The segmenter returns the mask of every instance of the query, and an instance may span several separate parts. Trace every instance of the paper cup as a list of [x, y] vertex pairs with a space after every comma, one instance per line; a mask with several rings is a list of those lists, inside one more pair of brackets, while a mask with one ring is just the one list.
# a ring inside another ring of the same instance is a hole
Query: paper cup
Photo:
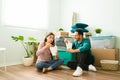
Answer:
[[67, 49], [73, 48], [72, 47], [72, 43], [66, 43], [66, 45]]
[[50, 50], [52, 54], [52, 56], [55, 56], [57, 52], [57, 46], [53, 46], [55, 47], [50, 47]]

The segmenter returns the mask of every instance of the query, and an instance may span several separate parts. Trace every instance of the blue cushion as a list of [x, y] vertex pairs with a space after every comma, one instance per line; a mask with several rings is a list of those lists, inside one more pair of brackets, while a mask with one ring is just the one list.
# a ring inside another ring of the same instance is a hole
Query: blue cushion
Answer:
[[73, 29], [71, 29], [71, 32], [74, 33], [76, 31]]
[[88, 25], [83, 23], [77, 23], [73, 25], [72, 24], [72, 28], [80, 28], [84, 29], [84, 28], [88, 27]]
[[75, 29], [80, 29], [84, 32], [90, 32], [86, 29], [79, 28], [73, 29], [72, 27], [71, 32], [73, 33], [77, 30]]

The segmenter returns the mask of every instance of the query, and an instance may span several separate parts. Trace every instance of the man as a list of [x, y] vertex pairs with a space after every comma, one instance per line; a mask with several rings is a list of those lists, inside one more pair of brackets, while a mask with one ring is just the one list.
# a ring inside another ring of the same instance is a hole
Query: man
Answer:
[[[82, 75], [83, 71], [83, 70], [87, 70], [96, 71], [96, 68], [93, 66], [94, 62], [94, 57], [91, 52], [91, 48], [90, 41], [88, 39], [84, 38], [83, 37], [83, 31], [81, 29], [77, 29], [74, 34], [75, 41], [72, 43], [72, 48], [67, 49], [67, 51], [72, 53], [76, 53], [77, 57], [76, 61], [69, 61], [67, 65], [69, 67], [72, 69], [76, 69], [74, 73], [73, 72], [73, 76], [78, 76]], [[67, 44], [68, 42], [68, 40], [63, 41]]]

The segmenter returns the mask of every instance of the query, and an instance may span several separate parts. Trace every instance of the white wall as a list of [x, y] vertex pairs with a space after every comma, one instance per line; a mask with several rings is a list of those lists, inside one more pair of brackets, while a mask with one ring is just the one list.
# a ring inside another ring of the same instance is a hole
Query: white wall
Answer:
[[[120, 0], [62, 0], [61, 3], [61, 25], [65, 27], [67, 31], [69, 29], [70, 29], [72, 22], [71, 23], [72, 19], [72, 13], [75, 12], [77, 13], [77, 20], [78, 22], [82, 22], [88, 24], [90, 29], [90, 30], [96, 28], [94, 27], [99, 27], [103, 29], [102, 34], [105, 35], [113, 35], [117, 36], [118, 39], [117, 44], [118, 42], [119, 43], [120, 37], [119, 33], [120, 33], [119, 29], [118, 29], [120, 25], [120, 18], [119, 13], [120, 15], [120, 8], [119, 10], [120, 4], [119, 6]], [[120, 48], [120, 45], [118, 44], [117, 45], [117, 47]], [[92, 30], [92, 32], [94, 36], [94, 32]]]
[[117, 37], [116, 45], [117, 46], [115, 47], [120, 49], [120, 34], [119, 36], [120, 32], [119, 30], [120, 22], [120, 9], [119, 9], [120, 7], [119, 2], [120, 4], [120, 0], [61, 0], [61, 25], [65, 27], [68, 32], [71, 28], [72, 20], [72, 13], [75, 12], [77, 13], [77, 22], [81, 22], [85, 23], [89, 25], [88, 29], [91, 31], [94, 36], [95, 34], [94, 30], [97, 26], [98, 27], [102, 28], [103, 32], [102, 30], [102, 35], [113, 35]]
[[[59, 25], [60, 19], [58, 18], [60, 14], [59, 10], [60, 11], [59, 7], [60, 8], [59, 4], [60, 4], [59, 0], [50, 0], [49, 5], [49, 24], [51, 24], [47, 27], [50, 27], [46, 30], [31, 29], [25, 28], [18, 28], [10, 26], [2, 26], [1, 21], [1, 15], [2, 3], [1, 5], [2, 1], [3, 0], [0, 0], [0, 47], [4, 47], [7, 48], [6, 53], [7, 53], [6, 58], [7, 56], [7, 64], [9, 65], [18, 64], [22, 63], [22, 59], [21, 61], [22, 58], [25, 54], [25, 52], [22, 45], [18, 42], [14, 42], [11, 38], [12, 35], [24, 35], [25, 37], [32, 36], [36, 38], [37, 38], [38, 42], [39, 41], [43, 40], [44, 36], [45, 36], [46, 32], [50, 31], [54, 31], [58, 29], [54, 27], [60, 26]], [[2, 63], [3, 59], [2, 60], [2, 56], [0, 53], [0, 64]]]
[[49, 30], [51, 31], [55, 31], [59, 29], [58, 28], [60, 27], [60, 0], [49, 0], [50, 4], [49, 8], [50, 8], [49, 21], [49, 28], [50, 26]]

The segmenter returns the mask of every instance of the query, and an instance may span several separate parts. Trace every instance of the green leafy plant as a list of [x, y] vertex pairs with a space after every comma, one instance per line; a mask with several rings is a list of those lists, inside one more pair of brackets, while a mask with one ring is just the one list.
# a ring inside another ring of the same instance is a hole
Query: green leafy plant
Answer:
[[20, 41], [25, 50], [27, 54], [26, 58], [27, 57], [32, 57], [33, 56], [35, 52], [34, 49], [34, 45], [39, 43], [35, 42], [37, 40], [33, 37], [28, 37], [28, 42], [25, 42], [24, 40], [24, 36], [20, 35], [18, 36], [11, 36], [12, 40], [14, 40], [16, 42]]
[[59, 31], [64, 31], [64, 29], [63, 28], [59, 28]]
[[101, 33], [102, 31], [102, 29], [100, 28], [96, 28], [95, 31], [97, 33]]

